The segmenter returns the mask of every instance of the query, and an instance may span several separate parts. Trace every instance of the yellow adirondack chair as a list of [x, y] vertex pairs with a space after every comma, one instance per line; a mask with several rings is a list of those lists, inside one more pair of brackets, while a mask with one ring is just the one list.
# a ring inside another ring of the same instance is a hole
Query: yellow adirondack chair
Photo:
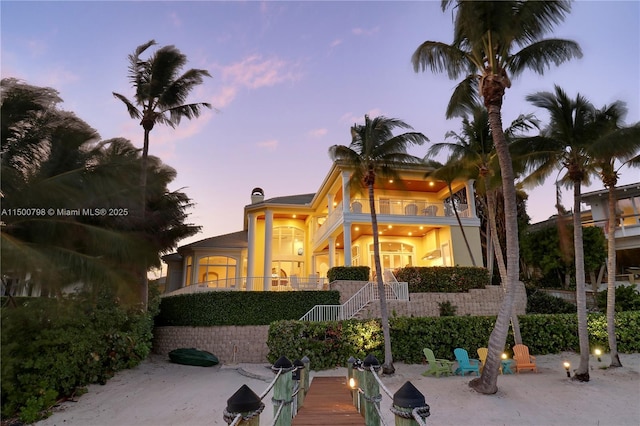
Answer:
[[480, 368], [481, 373], [486, 363], [486, 360], [488, 352], [488, 348], [484, 347], [482, 348], [478, 348], [477, 351], [478, 356], [481, 364]]
[[513, 346], [514, 358], [516, 365], [516, 373], [518, 373], [522, 370], [531, 370], [537, 373], [537, 368], [536, 364], [535, 357], [529, 354], [529, 348], [525, 345], [521, 344], [517, 344]]

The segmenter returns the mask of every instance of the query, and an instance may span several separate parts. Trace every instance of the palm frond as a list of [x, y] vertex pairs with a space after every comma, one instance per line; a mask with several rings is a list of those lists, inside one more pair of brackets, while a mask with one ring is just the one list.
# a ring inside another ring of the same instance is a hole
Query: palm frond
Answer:
[[578, 59], [582, 57], [582, 51], [579, 45], [575, 42], [570, 40], [554, 39], [547, 39], [528, 45], [518, 52], [510, 56], [506, 64], [508, 69], [513, 76], [518, 76], [525, 70], [530, 69], [539, 74], [543, 74], [552, 64], [557, 66], [572, 59]]

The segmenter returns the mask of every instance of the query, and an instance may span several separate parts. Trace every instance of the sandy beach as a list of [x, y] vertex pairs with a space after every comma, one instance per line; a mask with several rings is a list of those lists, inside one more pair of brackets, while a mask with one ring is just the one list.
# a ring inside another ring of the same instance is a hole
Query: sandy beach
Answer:
[[[479, 394], [468, 387], [469, 377], [456, 376], [435, 378], [421, 376], [428, 366], [396, 363], [396, 374], [382, 377], [382, 382], [392, 394], [408, 381], [423, 393], [431, 412], [426, 424], [441, 425], [553, 425], [564, 426], [609, 425], [613, 426], [640, 425], [640, 354], [621, 354], [623, 368], [607, 369], [609, 358], [605, 353], [600, 363], [593, 356], [590, 361], [590, 383], [580, 383], [567, 378], [561, 362], [568, 360], [574, 366], [578, 366], [579, 356], [574, 353], [537, 356], [538, 373], [528, 372], [499, 376], [497, 394], [489, 396]], [[61, 403], [48, 419], [38, 422], [37, 426], [97, 426], [224, 425], [223, 412], [228, 400], [244, 383], [259, 396], [267, 389], [274, 376], [267, 364], [243, 364], [197, 367], [174, 364], [164, 357], [153, 355], [136, 368], [120, 372], [105, 385], [90, 385], [87, 393], [74, 400]], [[270, 391], [263, 399], [265, 408], [261, 415], [261, 424], [268, 425], [272, 423], [273, 411]], [[381, 404], [384, 424], [394, 425], [393, 416], [389, 410], [391, 400], [384, 395]], [[311, 380], [318, 376], [346, 376], [346, 367], [331, 370], [311, 371]]]

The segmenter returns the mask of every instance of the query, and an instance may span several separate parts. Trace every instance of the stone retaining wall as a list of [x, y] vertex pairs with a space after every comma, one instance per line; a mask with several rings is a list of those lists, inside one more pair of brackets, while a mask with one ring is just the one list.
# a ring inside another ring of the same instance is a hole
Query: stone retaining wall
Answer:
[[[173, 349], [184, 347], [205, 350], [215, 354], [222, 363], [267, 363], [268, 346], [267, 341], [269, 326], [216, 326], [214, 327], [156, 327], [154, 331], [153, 348], [154, 353], [165, 355]], [[390, 316], [416, 317], [424, 316], [439, 317], [439, 303], [447, 301], [457, 307], [456, 315], [486, 316], [497, 315], [505, 293], [500, 286], [489, 286], [484, 289], [474, 289], [466, 293], [410, 293], [410, 301], [388, 301], [388, 305]], [[345, 303], [364, 283], [359, 281], [339, 281], [331, 284], [331, 289], [341, 291], [341, 303]], [[516, 295], [515, 309], [518, 316], [526, 313], [526, 294], [524, 286], [521, 282]], [[357, 315], [361, 318], [380, 318], [379, 304], [372, 303]]]
[[172, 350], [179, 348], [195, 348], [211, 352], [223, 363], [227, 364], [236, 362], [251, 363], [266, 363], [268, 351], [267, 341], [269, 325], [263, 326], [225, 326], [203, 327], [158, 327], [154, 328], [153, 352], [158, 354], [165, 355]]

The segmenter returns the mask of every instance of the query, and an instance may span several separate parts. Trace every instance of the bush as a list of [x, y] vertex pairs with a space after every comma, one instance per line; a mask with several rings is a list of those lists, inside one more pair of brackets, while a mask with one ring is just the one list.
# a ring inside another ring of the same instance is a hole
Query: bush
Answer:
[[[630, 285], [628, 286], [620, 286], [615, 288], [615, 312], [640, 310], [640, 293], [635, 285]], [[607, 290], [597, 293], [596, 303], [599, 309], [604, 312], [606, 311], [607, 303], [607, 297], [608, 291]]]
[[394, 273], [399, 282], [408, 282], [409, 293], [440, 292], [467, 292], [471, 289], [481, 289], [490, 284], [490, 278], [486, 268], [478, 267], [408, 267], [399, 269]]
[[[273, 363], [282, 355], [294, 360], [306, 356], [310, 358], [312, 370], [320, 370], [346, 365], [348, 358], [352, 356], [362, 359], [370, 353], [383, 363], [384, 352], [382, 330], [378, 319], [370, 320], [348, 320], [340, 322], [317, 322], [279, 321], [271, 324], [268, 337], [269, 361]], [[478, 348], [486, 346], [495, 323], [496, 317], [464, 317], [395, 317], [390, 319], [392, 346], [394, 362], [421, 363], [423, 359], [423, 348], [430, 347], [438, 358], [453, 360], [453, 350], [458, 346], [473, 354]], [[577, 334], [577, 314], [539, 314], [519, 316], [522, 338], [532, 354], [546, 354], [567, 351], [579, 352], [579, 340]], [[640, 311], [618, 313], [615, 317], [619, 352], [624, 353], [640, 352], [640, 335], [637, 331], [640, 325]], [[588, 322], [590, 345], [607, 350], [606, 319], [603, 314], [588, 314]], [[511, 330], [507, 337], [505, 352], [515, 344]]]
[[576, 305], [554, 296], [541, 291], [534, 291], [527, 296], [527, 305], [526, 310], [527, 314], [553, 314], [572, 313], [576, 313], [577, 309]]
[[160, 313], [156, 318], [156, 326], [212, 326], [235, 325], [267, 325], [274, 321], [285, 319], [299, 319], [316, 305], [340, 305], [340, 293], [336, 291], [302, 291], [280, 292], [225, 292], [207, 292], [174, 296], [163, 298], [160, 304]]
[[104, 294], [95, 304], [81, 298], [61, 299], [33, 298], [22, 302], [15, 308], [4, 307], [1, 312], [2, 325], [1, 408], [3, 417], [14, 417], [18, 414], [23, 422], [33, 422], [60, 397], [70, 396], [79, 388], [91, 383], [104, 383], [118, 371], [135, 366], [149, 355], [151, 346], [154, 306], [150, 305], [149, 312], [119, 306], [115, 300]]
[[441, 317], [446, 316], [456, 316], [457, 306], [453, 305], [450, 301], [446, 301], [444, 302], [438, 303], [439, 307], [439, 313]]
[[334, 267], [330, 269], [327, 274], [327, 277], [330, 283], [337, 280], [358, 281], [369, 281], [370, 273], [370, 268], [367, 266], [359, 266], [351, 267], [341, 266], [339, 267]]

